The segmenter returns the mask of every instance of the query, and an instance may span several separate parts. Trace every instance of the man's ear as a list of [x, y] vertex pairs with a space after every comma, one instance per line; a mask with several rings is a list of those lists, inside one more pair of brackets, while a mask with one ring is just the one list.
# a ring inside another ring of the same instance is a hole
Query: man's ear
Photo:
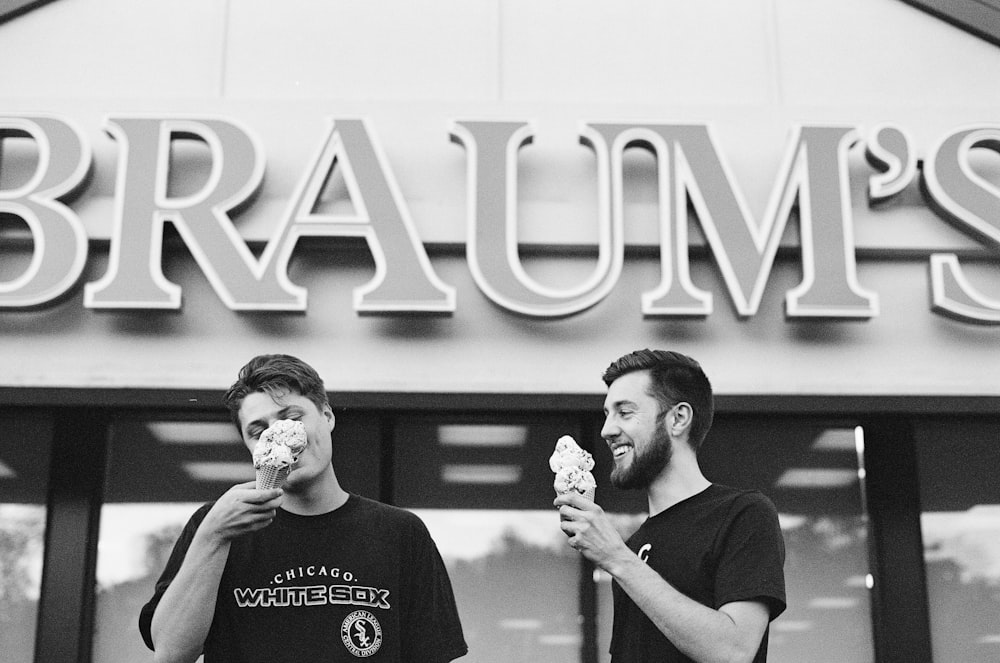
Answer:
[[323, 407], [323, 415], [326, 419], [328, 423], [328, 427], [331, 432], [335, 429], [335, 416], [331, 408], [328, 404]]
[[679, 436], [689, 429], [693, 420], [693, 408], [686, 402], [679, 402], [672, 408], [671, 419], [669, 423], [671, 432], [675, 436]]

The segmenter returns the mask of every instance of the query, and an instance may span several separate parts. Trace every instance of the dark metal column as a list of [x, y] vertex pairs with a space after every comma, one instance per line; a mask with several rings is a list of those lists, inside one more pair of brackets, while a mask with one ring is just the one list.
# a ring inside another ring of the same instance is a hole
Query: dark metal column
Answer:
[[35, 652], [35, 663], [90, 663], [94, 616], [95, 574], [100, 512], [103, 493], [109, 417], [93, 408], [76, 407], [57, 410], [53, 436], [44, 557]]
[[877, 663], [932, 663], [928, 601], [920, 524], [920, 507], [915, 445], [911, 422], [905, 417], [885, 417], [864, 423], [867, 503], [872, 551], [871, 569], [875, 580], [871, 600]]

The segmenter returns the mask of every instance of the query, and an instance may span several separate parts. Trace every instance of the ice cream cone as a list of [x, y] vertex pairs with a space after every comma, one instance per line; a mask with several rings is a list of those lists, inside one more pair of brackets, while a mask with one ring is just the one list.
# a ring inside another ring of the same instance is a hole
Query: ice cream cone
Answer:
[[280, 487], [283, 483], [290, 471], [290, 467], [279, 467], [268, 465], [264, 465], [256, 469], [256, 485], [257, 489], [268, 489]]
[[[572, 489], [561, 492], [557, 491], [558, 495], [570, 494], [575, 493], [580, 495], [593, 503], [595, 499], [596, 487], [591, 487], [582, 492], [576, 489]], [[560, 520], [568, 520], [567, 516], [560, 516]]]
[[555, 450], [549, 460], [550, 469], [555, 473], [553, 487], [558, 495], [576, 492], [593, 503], [596, 490], [596, 483], [591, 472], [594, 467], [594, 463], [592, 455], [580, 447], [571, 436], [566, 435], [559, 438], [556, 444]]
[[586, 499], [593, 502], [595, 499], [596, 487], [592, 487], [582, 491], [575, 488], [569, 490], [561, 491], [556, 491], [558, 495], [575, 493], [580, 495]]

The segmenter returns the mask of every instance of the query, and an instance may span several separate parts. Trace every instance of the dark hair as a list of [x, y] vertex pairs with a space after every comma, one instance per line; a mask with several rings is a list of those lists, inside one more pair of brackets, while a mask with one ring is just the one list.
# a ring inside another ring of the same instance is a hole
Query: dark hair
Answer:
[[232, 422], [240, 431], [239, 411], [245, 397], [251, 393], [261, 392], [276, 397], [288, 392], [294, 392], [307, 398], [321, 410], [329, 404], [323, 381], [314, 368], [296, 357], [282, 354], [267, 354], [254, 357], [239, 371], [238, 378], [224, 394], [223, 399], [230, 412]]
[[614, 361], [605, 371], [602, 378], [607, 386], [625, 374], [640, 371], [650, 371], [650, 395], [658, 401], [663, 413], [681, 401], [691, 404], [694, 414], [689, 437], [689, 444], [697, 452], [711, 427], [714, 416], [714, 405], [712, 387], [700, 364], [689, 356], [673, 351], [643, 349], [632, 352]]

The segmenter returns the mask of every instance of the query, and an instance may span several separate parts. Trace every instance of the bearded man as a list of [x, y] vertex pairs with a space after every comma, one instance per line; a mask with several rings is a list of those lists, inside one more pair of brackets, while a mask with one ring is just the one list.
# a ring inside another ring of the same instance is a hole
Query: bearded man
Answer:
[[676, 351], [640, 350], [623, 356], [611, 364], [602, 377], [608, 388], [604, 409], [605, 421], [601, 434], [612, 451], [614, 466], [609, 477], [613, 486], [646, 491], [649, 518], [625, 542], [601, 507], [572, 491], [555, 499], [569, 544], [613, 578], [614, 616], [611, 644], [612, 663], [701, 663], [724, 662], [759, 663], [766, 661], [769, 623], [785, 609], [784, 545], [774, 504], [759, 491], [732, 488], [708, 481], [700, 469], [697, 453], [711, 426], [714, 412], [712, 386], [697, 361]]

